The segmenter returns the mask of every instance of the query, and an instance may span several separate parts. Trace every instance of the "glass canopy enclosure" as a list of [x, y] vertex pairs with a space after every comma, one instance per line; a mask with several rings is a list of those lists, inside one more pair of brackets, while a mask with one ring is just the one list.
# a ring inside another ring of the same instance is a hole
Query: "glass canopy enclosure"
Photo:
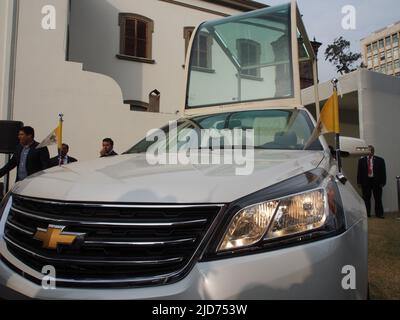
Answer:
[[[186, 109], [191, 109], [267, 100], [274, 101], [298, 98], [300, 89], [296, 90], [299, 85], [299, 62], [313, 61], [314, 57], [311, 46], [309, 42], [296, 7], [296, 11], [292, 10], [295, 3], [271, 7], [214, 21], [206, 22], [199, 26], [192, 42], [188, 72], [188, 77], [186, 103]], [[298, 56], [293, 60], [293, 53], [297, 50]], [[293, 28], [291, 24], [297, 24], [297, 28]], [[297, 34], [293, 35], [293, 30], [297, 30]]]

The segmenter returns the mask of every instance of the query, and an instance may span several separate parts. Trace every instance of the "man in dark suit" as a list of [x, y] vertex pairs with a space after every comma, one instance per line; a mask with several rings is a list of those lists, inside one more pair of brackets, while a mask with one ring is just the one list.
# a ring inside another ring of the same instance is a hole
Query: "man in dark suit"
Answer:
[[10, 160], [4, 167], [0, 169], [0, 178], [12, 170], [17, 167], [17, 175], [16, 182], [23, 180], [29, 176], [45, 169], [48, 167], [49, 155], [48, 147], [36, 149], [39, 143], [34, 140], [35, 133], [33, 127], [24, 127], [19, 130], [18, 137], [20, 144], [18, 145], [14, 154]]
[[378, 218], [384, 218], [384, 211], [382, 201], [382, 194], [383, 188], [386, 184], [386, 167], [384, 159], [379, 157], [375, 156], [375, 150], [373, 146], [369, 146], [370, 151], [369, 155], [360, 159], [358, 164], [358, 168], [357, 183], [361, 186], [362, 190], [363, 197], [366, 207], [369, 218], [371, 215], [371, 196], [373, 192], [375, 204], [375, 213]]
[[68, 165], [66, 164], [77, 162], [77, 159], [74, 158], [68, 155], [69, 150], [69, 146], [66, 144], [62, 144], [62, 146], [61, 151], [59, 156], [54, 157], [49, 160], [49, 164], [48, 166], [49, 168], [63, 165]]
[[102, 142], [102, 148], [100, 152], [100, 158], [109, 157], [119, 155], [113, 150], [114, 146], [114, 141], [110, 138], [104, 138]]

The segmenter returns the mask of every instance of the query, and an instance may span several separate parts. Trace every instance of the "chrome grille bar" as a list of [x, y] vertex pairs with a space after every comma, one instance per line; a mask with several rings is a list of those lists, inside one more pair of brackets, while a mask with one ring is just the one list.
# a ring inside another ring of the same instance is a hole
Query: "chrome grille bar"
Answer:
[[[187, 238], [183, 239], [179, 239], [160, 241], [121, 241], [99, 240], [89, 240], [83, 241], [82, 245], [99, 246], [125, 246], [140, 247], [163, 246], [184, 244], [193, 243], [196, 241], [196, 238]], [[36, 233], [18, 226], [10, 221], [7, 221], [7, 225], [15, 230], [27, 235], [32, 236]]]
[[153, 246], [158, 246], [175, 245], [189, 243], [194, 243], [196, 240], [196, 238], [189, 238], [187, 239], [182, 239], [166, 241], [135, 242], [133, 241], [99, 241], [101, 240], [95, 241], [84, 241], [83, 244], [85, 245], [106, 246], [135, 246], [139, 247], [146, 246], [144, 247]]
[[53, 224], [88, 226], [124, 227], [144, 227], [142, 228], [151, 227], [174, 227], [194, 225], [201, 225], [207, 223], [207, 219], [190, 220], [186, 221], [166, 222], [156, 222], [152, 223], [142, 222], [121, 222], [99, 221], [86, 221], [82, 220], [62, 219], [50, 218], [39, 215], [39, 213], [32, 213], [24, 211], [12, 206], [10, 210], [22, 215], [41, 221], [47, 222]]
[[179, 209], [188, 208], [199, 208], [218, 207], [222, 208], [225, 204], [212, 204], [214, 203], [206, 204], [162, 204], [158, 205], [150, 204], [124, 204], [90, 203], [66, 202], [51, 200], [39, 199], [26, 197], [17, 195], [19, 196], [14, 195], [15, 198], [25, 200], [31, 201], [39, 203], [54, 205], [69, 206], [75, 206], [95, 208], [149, 208], [156, 209], [175, 208]]
[[76, 259], [62, 258], [55, 258], [37, 253], [23, 247], [14, 241], [10, 239], [5, 235], [4, 240], [9, 244], [31, 255], [47, 261], [61, 262], [70, 263], [93, 264], [105, 264], [128, 265], [160, 265], [167, 264], [178, 263], [183, 261], [183, 257], [178, 257], [166, 259], [154, 260], [119, 260], [121, 261], [113, 260]]
[[28, 230], [18, 226], [8, 220], [6, 224], [12, 228], [27, 235], [32, 236], [34, 235], [34, 232]]

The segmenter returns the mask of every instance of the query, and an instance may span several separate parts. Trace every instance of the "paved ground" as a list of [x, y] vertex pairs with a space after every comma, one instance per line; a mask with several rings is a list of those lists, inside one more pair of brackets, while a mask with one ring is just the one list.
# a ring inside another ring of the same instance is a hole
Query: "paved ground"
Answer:
[[384, 220], [373, 217], [369, 219], [369, 271], [370, 293], [371, 299], [400, 299], [400, 217], [400, 213], [393, 213], [391, 214], [386, 214]]

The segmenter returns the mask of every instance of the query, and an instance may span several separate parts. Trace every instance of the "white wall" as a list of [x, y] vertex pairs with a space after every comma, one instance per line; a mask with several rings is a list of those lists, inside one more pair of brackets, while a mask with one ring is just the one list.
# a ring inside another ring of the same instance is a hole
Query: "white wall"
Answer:
[[12, 29], [12, 23], [13, 11], [12, 0], [2, 0], [0, 3], [0, 120], [5, 120], [7, 117], [8, 100], [8, 96], [10, 64], [11, 45]]
[[[222, 18], [222, 16], [201, 11], [157, 0], [72, 0], [71, 28], [70, 60], [83, 63], [84, 69], [108, 75], [117, 81], [122, 90], [124, 100], [139, 100], [148, 103], [148, 95], [152, 90], [157, 89], [161, 92], [161, 112], [172, 113], [183, 109], [185, 90], [185, 72], [182, 66], [185, 64], [185, 42], [183, 34], [184, 26], [196, 26], [203, 21]], [[118, 23], [118, 16], [120, 12], [136, 13], [148, 17], [154, 21], [153, 47], [153, 58], [157, 64], [149, 64], [131, 61], [120, 60], [115, 57], [119, 52], [120, 29]], [[187, 0], [182, 2], [214, 10], [228, 14], [235, 14], [239, 11], [197, 0]]]
[[400, 135], [399, 131], [400, 115], [400, 78], [393, 77], [370, 71], [362, 70], [360, 75], [361, 79], [359, 91], [359, 98], [361, 122], [361, 136], [367, 143], [375, 146], [377, 155], [382, 157], [386, 160], [387, 174], [387, 185], [384, 190], [383, 199], [385, 211], [397, 211], [397, 199], [396, 176], [400, 176]]
[[[7, 120], [8, 114], [9, 88], [10, 82], [9, 78], [10, 72], [12, 31], [12, 27], [13, 9], [12, 0], [2, 0], [0, 3], [0, 120]], [[5, 159], [6, 159], [4, 155], [0, 155], [0, 166], [4, 165]]]
[[[114, 80], [106, 76], [83, 71], [80, 64], [65, 61], [65, 47], [67, 0], [21, 0], [19, 32], [17, 58], [14, 118], [34, 127], [36, 131], [37, 140], [41, 140], [53, 129], [57, 126], [58, 115], [61, 111], [65, 115], [64, 134], [64, 141], [70, 144], [70, 154], [81, 160], [97, 158], [102, 138], [110, 136], [116, 141], [116, 152], [123, 152], [141, 138], [151, 128], [160, 126], [167, 122], [172, 116], [132, 112], [124, 105], [120, 88]], [[41, 7], [50, 4], [55, 6], [57, 14], [57, 30], [44, 31], [41, 27], [42, 14]], [[53, 146], [50, 150], [54, 156], [56, 151]]]

